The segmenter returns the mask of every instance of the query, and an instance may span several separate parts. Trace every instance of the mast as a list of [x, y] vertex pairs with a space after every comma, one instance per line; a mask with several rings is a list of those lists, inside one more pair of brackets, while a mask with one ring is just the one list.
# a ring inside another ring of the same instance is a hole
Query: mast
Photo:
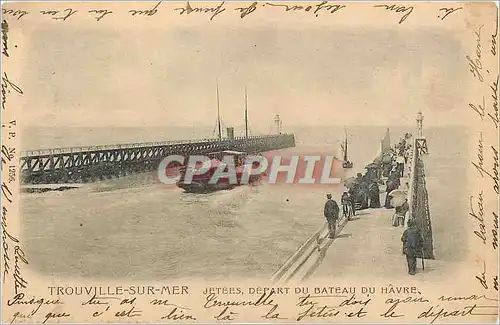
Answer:
[[217, 116], [218, 134], [218, 138], [221, 139], [222, 139], [221, 123], [220, 118], [220, 111], [219, 96], [218, 79], [217, 80], [217, 84], [216, 88], [217, 96]]
[[248, 138], [248, 116], [247, 99], [247, 88], [245, 85], [245, 137]]
[[344, 159], [344, 161], [347, 161], [348, 160], [347, 147], [348, 146], [347, 139], [345, 141]]
[[345, 128], [345, 136], [344, 153], [344, 161], [347, 161], [348, 159], [348, 146], [347, 135], [347, 131]]

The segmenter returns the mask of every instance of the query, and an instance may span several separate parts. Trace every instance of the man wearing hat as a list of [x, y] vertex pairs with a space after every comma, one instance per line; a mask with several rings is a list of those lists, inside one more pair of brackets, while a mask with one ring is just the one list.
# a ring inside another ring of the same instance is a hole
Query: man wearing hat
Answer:
[[416, 271], [417, 263], [417, 257], [422, 251], [423, 246], [423, 242], [421, 234], [419, 229], [415, 225], [414, 220], [410, 219], [408, 222], [408, 228], [404, 232], [401, 239], [403, 243], [403, 252], [406, 256], [408, 267], [408, 274], [415, 275]]
[[397, 157], [396, 160], [396, 170], [398, 174], [399, 177], [404, 177], [404, 166], [405, 162], [404, 153], [403, 153]]
[[335, 236], [336, 230], [336, 226], [339, 214], [339, 207], [336, 201], [333, 200], [331, 194], [327, 194], [327, 202], [325, 203], [324, 210], [324, 215], [327, 220], [329, 228], [329, 238], [334, 238]]
[[343, 217], [345, 217], [349, 219], [347, 220], [351, 220], [351, 208], [351, 201], [352, 201], [349, 193], [348, 190], [345, 190], [342, 195], [341, 198], [341, 204], [343, 208]]

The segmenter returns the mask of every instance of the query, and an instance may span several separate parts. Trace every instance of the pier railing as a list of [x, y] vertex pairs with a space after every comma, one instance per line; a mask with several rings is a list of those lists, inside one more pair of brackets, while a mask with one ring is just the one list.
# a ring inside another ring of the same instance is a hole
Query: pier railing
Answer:
[[[213, 143], [224, 141], [240, 141], [261, 139], [271, 137], [268, 135], [264, 135], [260, 136], [239, 137], [231, 138], [224, 138], [220, 139], [216, 138], [206, 138], [190, 140], [174, 140], [154, 142], [146, 142], [122, 144], [103, 145], [87, 146], [67, 147], [48, 149], [34, 149], [21, 151], [21, 157], [38, 156], [69, 153], [75, 153], [95, 151], [126, 149], [149, 147], [153, 147], [184, 144]], [[281, 134], [284, 136], [290, 136], [290, 134]]]
[[409, 218], [415, 221], [416, 225], [420, 230], [422, 235], [424, 244], [423, 251], [423, 257], [427, 259], [434, 259], [433, 246], [432, 226], [430, 214], [428, 195], [425, 178], [425, 171], [423, 159], [422, 159], [427, 150], [426, 147], [425, 138], [421, 137], [416, 137], [413, 142], [411, 163], [410, 168], [408, 197], [409, 209]]
[[[409, 181], [408, 192], [408, 201], [410, 214], [410, 218], [412, 216], [412, 212], [414, 208], [413, 191], [414, 191], [415, 181], [414, 177], [416, 173], [415, 174], [415, 169], [417, 157], [417, 152], [415, 149], [415, 145], [416, 141], [413, 141], [413, 143], [411, 149], [411, 157], [410, 162], [408, 166], [408, 177]], [[406, 222], [409, 220], [405, 220]]]
[[[293, 279], [304, 280], [308, 278], [316, 269], [321, 263], [330, 245], [333, 243], [334, 239], [328, 238], [329, 234], [328, 224], [325, 222], [323, 226], [304, 242], [291, 257], [286, 260], [283, 264], [272, 276], [272, 282], [279, 284], [284, 284]], [[341, 215], [339, 218], [336, 233], [337, 237], [349, 220]]]

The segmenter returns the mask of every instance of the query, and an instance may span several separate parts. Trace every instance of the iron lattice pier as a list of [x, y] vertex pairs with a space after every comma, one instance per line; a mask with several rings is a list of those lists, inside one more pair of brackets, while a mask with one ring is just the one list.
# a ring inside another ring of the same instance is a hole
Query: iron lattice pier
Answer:
[[163, 158], [172, 155], [180, 155], [186, 157], [193, 155], [202, 155], [212, 152], [227, 150], [234, 150], [252, 153], [271, 151], [295, 146], [294, 134], [273, 135], [245, 137], [230, 139], [209, 139], [185, 141], [155, 142], [108, 146], [97, 146], [29, 151], [22, 152], [20, 160], [21, 176], [21, 183], [28, 184], [83, 183], [123, 176], [130, 174], [155, 170]]
[[[422, 155], [427, 153], [427, 151], [422, 151], [417, 145], [415, 149], [414, 169], [412, 186], [410, 199], [412, 203], [411, 204], [410, 215], [420, 230], [423, 238], [423, 252], [418, 254], [420, 258], [422, 253], [425, 259], [434, 259], [433, 242], [432, 225], [430, 213], [429, 200], [425, 177], [425, 169]], [[414, 142], [418, 144], [418, 139]]]

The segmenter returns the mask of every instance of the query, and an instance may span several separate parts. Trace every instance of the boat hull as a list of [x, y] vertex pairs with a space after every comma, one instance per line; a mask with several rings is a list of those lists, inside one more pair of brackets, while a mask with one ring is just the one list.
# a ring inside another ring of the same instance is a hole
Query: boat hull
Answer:
[[353, 168], [353, 163], [348, 161], [344, 161], [342, 165], [344, 169], [348, 169]]
[[181, 181], [177, 182], [177, 186], [182, 189], [187, 193], [200, 193], [198, 194], [209, 193], [224, 190], [230, 190], [236, 187], [240, 186], [249, 185], [253, 185], [257, 183], [261, 178], [260, 176], [256, 175], [252, 175], [249, 180], [248, 184], [240, 184], [238, 181], [238, 184], [232, 184], [225, 182], [219, 182], [215, 184], [211, 184], [207, 182], [194, 181], [188, 184]]
[[199, 182], [193, 182], [189, 184], [185, 184], [185, 183], [180, 182], [176, 184], [178, 187], [183, 189], [186, 193], [201, 193], [199, 194], [208, 193], [224, 190], [229, 190], [239, 185], [234, 185], [226, 183], [211, 184]]

